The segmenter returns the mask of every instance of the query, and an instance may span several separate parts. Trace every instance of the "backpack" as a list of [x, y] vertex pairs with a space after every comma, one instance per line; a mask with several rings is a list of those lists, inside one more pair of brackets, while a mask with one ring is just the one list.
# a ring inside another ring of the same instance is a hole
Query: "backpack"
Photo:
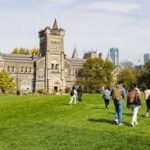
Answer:
[[72, 89], [70, 93], [70, 96], [73, 96], [74, 94], [74, 89]]
[[150, 101], [150, 94], [147, 98], [148, 101]]
[[113, 96], [112, 94], [113, 99], [118, 100], [122, 99], [121, 98], [121, 92], [120, 88], [115, 88], [113, 91]]

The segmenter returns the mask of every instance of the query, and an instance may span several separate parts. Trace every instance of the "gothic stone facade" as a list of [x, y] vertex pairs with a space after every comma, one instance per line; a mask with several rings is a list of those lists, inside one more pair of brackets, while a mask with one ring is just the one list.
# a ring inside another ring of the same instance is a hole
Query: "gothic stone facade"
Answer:
[[56, 19], [52, 28], [48, 27], [47, 27], [39, 32], [40, 46], [40, 54], [39, 58], [38, 56], [20, 55], [0, 54], [0, 70], [4, 69], [6, 71], [13, 77], [17, 84], [17, 89], [21, 91], [25, 91], [32, 92], [36, 91], [41, 90], [51, 93], [56, 92], [64, 92], [66, 88], [70, 88], [75, 84], [76, 80], [76, 76], [79, 69], [82, 68], [83, 64], [86, 61], [77, 57], [76, 50], [75, 50], [72, 58], [67, 58], [65, 57], [64, 48], [64, 38], [65, 32], [62, 28], [58, 28]]

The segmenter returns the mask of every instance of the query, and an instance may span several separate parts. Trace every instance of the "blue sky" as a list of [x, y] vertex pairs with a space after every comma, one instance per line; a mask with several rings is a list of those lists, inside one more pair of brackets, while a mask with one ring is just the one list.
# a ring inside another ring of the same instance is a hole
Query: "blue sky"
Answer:
[[70, 57], [75, 46], [76, 47], [80, 56], [82, 56], [85, 51], [94, 49], [93, 50], [97, 49], [98, 52], [102, 52], [104, 56], [106, 56], [109, 48], [114, 47], [119, 48], [120, 52], [120, 59], [132, 61], [137, 64], [139, 58], [142, 62], [142, 57], [144, 53], [150, 53], [150, 9], [149, 11], [150, 1], [148, 0], [0, 0], [0, 19], [1, 17], [0, 26], [0, 51], [4, 53], [8, 53], [12, 49], [16, 47], [24, 47], [28, 48], [39, 47], [38, 31], [48, 26], [52, 26], [55, 18], [56, 18], [59, 26], [65, 29], [66, 33], [65, 40], [65, 53]]

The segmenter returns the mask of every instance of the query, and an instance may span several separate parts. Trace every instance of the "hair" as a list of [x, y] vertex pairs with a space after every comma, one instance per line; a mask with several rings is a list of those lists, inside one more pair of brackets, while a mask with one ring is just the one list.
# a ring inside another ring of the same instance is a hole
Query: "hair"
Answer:
[[132, 84], [130, 88], [132, 90], [137, 87], [136, 84]]
[[119, 81], [118, 84], [123, 84], [123, 81]]

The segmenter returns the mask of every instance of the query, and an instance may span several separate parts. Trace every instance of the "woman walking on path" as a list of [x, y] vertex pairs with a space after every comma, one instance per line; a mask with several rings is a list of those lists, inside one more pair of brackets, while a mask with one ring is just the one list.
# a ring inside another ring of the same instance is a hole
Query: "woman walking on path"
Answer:
[[75, 105], [77, 103], [76, 98], [77, 92], [74, 86], [73, 86], [70, 92], [71, 99], [70, 100], [69, 104], [72, 104], [74, 102]]
[[129, 91], [128, 90], [127, 103], [127, 107], [130, 108], [131, 108], [132, 114], [132, 119], [131, 124], [133, 127], [138, 124], [137, 119], [138, 112], [141, 104], [140, 96], [139, 92], [135, 86], [133, 85]]
[[111, 94], [111, 90], [110, 92], [109, 88], [105, 87], [104, 91], [103, 92], [103, 96], [102, 96], [104, 100], [105, 104], [105, 108], [109, 109], [107, 108], [109, 108], [109, 103]]

